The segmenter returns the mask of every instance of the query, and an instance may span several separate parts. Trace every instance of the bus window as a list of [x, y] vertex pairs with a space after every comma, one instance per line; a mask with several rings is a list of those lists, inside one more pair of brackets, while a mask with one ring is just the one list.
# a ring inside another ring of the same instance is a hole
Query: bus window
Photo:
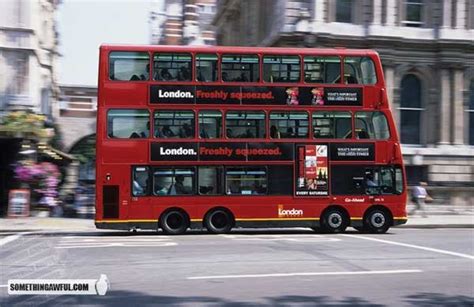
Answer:
[[346, 57], [344, 60], [344, 66], [345, 84], [376, 84], [377, 80], [374, 62], [368, 57]]
[[246, 167], [236, 168], [230, 167], [225, 170], [226, 192], [229, 195], [265, 195], [267, 192], [267, 173], [265, 167]]
[[200, 195], [222, 195], [222, 167], [204, 166], [203, 167], [199, 167], [198, 172], [198, 185], [199, 187], [198, 191]]
[[275, 56], [269, 55], [263, 57], [263, 73], [264, 81], [269, 82], [300, 82], [300, 58], [297, 56]]
[[192, 67], [192, 58], [190, 54], [184, 53], [177, 53], [173, 54], [169, 53], [156, 53], [154, 56], [154, 80], [165, 81], [191, 81]]
[[209, 110], [211, 111], [199, 111], [199, 137], [205, 139], [221, 138], [222, 124], [222, 115], [220, 111], [215, 111]]
[[265, 138], [265, 113], [260, 111], [229, 111], [226, 115], [226, 138]]
[[385, 116], [382, 112], [356, 112], [355, 117], [355, 121], [356, 137], [359, 139], [374, 139], [385, 140], [390, 138], [390, 133], [387, 120]]
[[107, 134], [109, 138], [147, 138], [149, 135], [149, 113], [147, 110], [129, 109], [110, 109], [107, 114]]
[[339, 57], [331, 57], [321, 56], [317, 57], [313, 56], [304, 56], [304, 74], [305, 82], [310, 83], [338, 83], [338, 80], [340, 80], [341, 68], [341, 61]]
[[140, 166], [138, 167], [134, 167], [132, 173], [132, 195], [135, 196], [145, 196], [149, 194], [149, 171], [148, 167]]
[[191, 111], [177, 111], [161, 110], [159, 111], [155, 111], [154, 116], [154, 125], [155, 129], [154, 136], [158, 138], [194, 138], [195, 131], [195, 126], [194, 113]]
[[114, 51], [109, 54], [109, 76], [110, 80], [125, 81], [134, 81], [149, 80], [149, 56], [147, 52], [119, 52]]
[[282, 111], [270, 112], [270, 137], [274, 139], [281, 138], [308, 138], [309, 122], [309, 118], [307, 113], [305, 112], [289, 111], [291, 112]]
[[167, 169], [155, 168], [153, 174], [153, 188], [154, 194], [159, 196], [170, 195], [190, 195], [194, 194], [194, 168], [185, 168]]
[[218, 63], [218, 59], [217, 55], [213, 54], [196, 54], [196, 75], [197, 73], [196, 79], [197, 81], [206, 82], [216, 81], [218, 72], [217, 67]]
[[313, 120], [314, 138], [329, 138], [344, 139], [352, 137], [352, 121], [350, 112], [342, 112], [322, 111], [320, 112], [314, 112], [312, 116]]
[[222, 58], [221, 77], [223, 82], [259, 82], [259, 59], [257, 55], [223, 55]]

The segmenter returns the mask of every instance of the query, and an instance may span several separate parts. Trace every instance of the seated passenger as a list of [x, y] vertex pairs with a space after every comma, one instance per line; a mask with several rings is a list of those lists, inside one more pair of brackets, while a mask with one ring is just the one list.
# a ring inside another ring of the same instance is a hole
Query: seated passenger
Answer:
[[173, 79], [172, 75], [169, 73], [168, 69], [164, 68], [165, 69], [162, 69], [160, 74], [161, 78], [161, 80], [168, 81]]
[[271, 138], [277, 139], [281, 138], [281, 135], [278, 129], [275, 125], [272, 125], [270, 130], [270, 134]]
[[169, 125], [164, 125], [161, 131], [160, 131], [158, 136], [163, 138], [174, 137], [175, 135], [171, 129], [170, 129]]
[[140, 78], [136, 75], [135, 74], [131, 77], [130, 81], [140, 81]]
[[226, 131], [226, 136], [229, 138], [234, 138], [232, 130], [229, 128], [227, 128]]
[[190, 138], [194, 136], [194, 130], [189, 124], [185, 123], [184, 123], [182, 127], [180, 129], [179, 134], [180, 138]]
[[222, 72], [222, 81], [230, 81], [228, 76], [227, 72]]
[[357, 133], [357, 139], [369, 139], [370, 137], [366, 130], [364, 129], [360, 129]]
[[186, 67], [182, 66], [181, 66], [179, 70], [177, 78], [181, 81], [186, 81], [191, 79], [191, 77], [189, 71]]
[[140, 80], [148, 80], [149, 78], [150, 64], [148, 64], [146, 65], [146, 69], [140, 76]]
[[205, 128], [201, 128], [200, 133], [200, 137], [203, 138], [210, 138]]
[[345, 79], [345, 84], [358, 84], [357, 78], [352, 75], [348, 75], [350, 76], [346, 76]]

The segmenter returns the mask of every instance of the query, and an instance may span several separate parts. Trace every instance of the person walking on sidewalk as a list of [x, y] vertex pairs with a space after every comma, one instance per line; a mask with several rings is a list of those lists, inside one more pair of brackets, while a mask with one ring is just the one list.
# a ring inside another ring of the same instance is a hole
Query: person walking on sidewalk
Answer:
[[425, 182], [419, 182], [419, 185], [415, 186], [412, 191], [412, 200], [415, 204], [415, 208], [410, 212], [410, 215], [412, 215], [417, 211], [421, 211], [421, 213], [423, 217], [427, 217], [427, 215], [425, 207], [425, 202], [427, 197], [429, 197], [429, 196], [426, 190], [427, 183]]

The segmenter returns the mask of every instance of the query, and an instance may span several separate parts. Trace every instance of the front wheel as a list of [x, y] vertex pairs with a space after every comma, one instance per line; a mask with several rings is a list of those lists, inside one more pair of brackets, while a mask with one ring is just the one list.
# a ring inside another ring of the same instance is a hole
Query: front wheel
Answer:
[[364, 220], [364, 228], [368, 230], [370, 233], [381, 234], [387, 232], [391, 225], [391, 217], [389, 213], [385, 210], [378, 209], [374, 209], [369, 212], [366, 216]]
[[187, 215], [183, 211], [177, 210], [172, 210], [163, 214], [160, 220], [160, 225], [163, 230], [166, 234], [175, 235], [181, 234], [185, 232], [189, 226], [189, 219]]
[[349, 223], [348, 217], [342, 210], [338, 209], [330, 209], [323, 215], [321, 223], [322, 229], [323, 231], [331, 233], [340, 233], [344, 232], [347, 227]]

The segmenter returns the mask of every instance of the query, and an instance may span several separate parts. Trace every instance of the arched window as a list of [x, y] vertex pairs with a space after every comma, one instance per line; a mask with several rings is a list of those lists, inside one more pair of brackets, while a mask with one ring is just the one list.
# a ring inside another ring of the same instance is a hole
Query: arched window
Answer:
[[420, 144], [420, 137], [421, 115], [423, 110], [422, 105], [422, 87], [420, 79], [416, 76], [412, 74], [405, 75], [401, 82], [400, 114], [400, 120], [401, 142], [405, 144]]
[[468, 112], [469, 120], [469, 132], [468, 130], [469, 136], [469, 145], [474, 145], [474, 78], [472, 78], [470, 83], [469, 92], [469, 106], [467, 112]]

